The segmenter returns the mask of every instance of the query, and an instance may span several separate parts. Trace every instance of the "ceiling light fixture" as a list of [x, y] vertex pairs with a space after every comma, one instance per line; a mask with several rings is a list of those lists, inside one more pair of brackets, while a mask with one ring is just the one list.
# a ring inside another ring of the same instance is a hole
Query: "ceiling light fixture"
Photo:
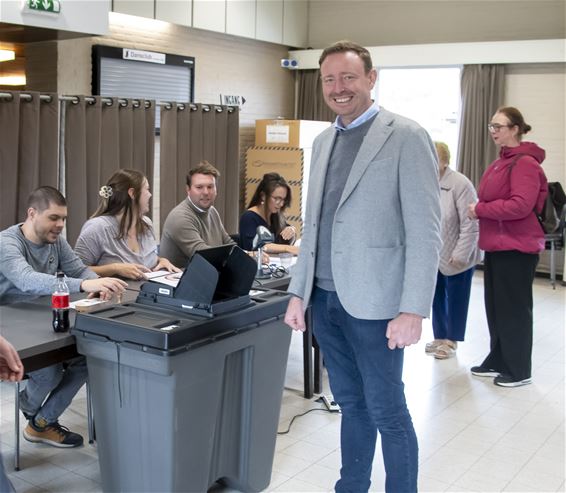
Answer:
[[15, 58], [15, 51], [11, 50], [0, 49], [0, 62], [14, 60]]
[[0, 76], [0, 86], [25, 86], [26, 82], [26, 77], [24, 76]]

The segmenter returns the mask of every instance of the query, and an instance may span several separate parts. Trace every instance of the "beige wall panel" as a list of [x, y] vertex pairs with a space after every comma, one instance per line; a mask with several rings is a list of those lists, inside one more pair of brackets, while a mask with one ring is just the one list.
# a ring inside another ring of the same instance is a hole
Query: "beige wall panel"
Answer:
[[256, 0], [227, 0], [226, 9], [226, 33], [249, 38], [255, 38], [256, 12]]
[[257, 0], [256, 7], [256, 38], [259, 40], [267, 41], [275, 43], [283, 43], [283, 0]]
[[181, 25], [187, 26], [191, 26], [192, 22], [192, 0], [155, 0], [155, 9], [156, 19]]
[[193, 0], [193, 27], [218, 32], [225, 32], [226, 26], [226, 0]]
[[308, 0], [284, 0], [283, 11], [283, 44], [297, 48], [306, 48], [308, 45]]
[[355, 0], [311, 0], [309, 20], [309, 46], [320, 48], [340, 39], [352, 39], [366, 46], [487, 41], [529, 39], [561, 39], [565, 37], [565, 0]]
[[148, 18], [154, 18], [154, 0], [113, 0], [112, 7], [114, 12]]
[[559, 181], [566, 185], [566, 64], [519, 64], [506, 66], [505, 104], [519, 108], [528, 124], [534, 129], [525, 136], [525, 140], [534, 141], [546, 150], [546, 159], [543, 165], [549, 181]]

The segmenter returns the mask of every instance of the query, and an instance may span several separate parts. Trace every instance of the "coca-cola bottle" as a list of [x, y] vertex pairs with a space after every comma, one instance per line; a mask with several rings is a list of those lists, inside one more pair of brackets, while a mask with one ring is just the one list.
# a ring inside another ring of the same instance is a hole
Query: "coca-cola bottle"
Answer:
[[65, 281], [65, 274], [59, 271], [56, 275], [56, 279], [52, 295], [52, 309], [53, 315], [52, 324], [54, 332], [65, 332], [70, 329], [69, 310], [69, 289]]

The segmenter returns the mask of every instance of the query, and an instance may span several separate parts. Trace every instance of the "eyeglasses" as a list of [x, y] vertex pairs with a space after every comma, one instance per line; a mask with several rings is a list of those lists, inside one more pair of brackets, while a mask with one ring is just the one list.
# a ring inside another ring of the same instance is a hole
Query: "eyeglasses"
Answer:
[[277, 204], [281, 204], [281, 205], [285, 203], [286, 198], [279, 197], [273, 196], [269, 197]]
[[488, 123], [487, 126], [488, 130], [492, 132], [498, 132], [501, 128], [506, 127], [510, 128], [514, 126], [515, 125], [503, 125], [495, 123]]

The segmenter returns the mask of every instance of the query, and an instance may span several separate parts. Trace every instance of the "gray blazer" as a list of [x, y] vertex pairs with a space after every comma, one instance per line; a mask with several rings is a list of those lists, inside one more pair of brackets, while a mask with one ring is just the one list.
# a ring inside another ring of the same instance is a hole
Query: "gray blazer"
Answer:
[[[392, 319], [402, 312], [417, 314], [426, 317], [430, 314], [439, 261], [440, 239], [440, 195], [436, 154], [432, 141], [426, 131], [414, 122], [381, 108], [362, 143], [347, 181], [333, 221], [331, 263], [334, 281], [339, 299], [348, 313], [357, 318], [373, 320]], [[304, 308], [308, 306], [313, 287], [318, 235], [318, 224], [328, 163], [332, 151], [336, 129], [332, 126], [316, 138], [313, 147], [306, 212], [299, 256], [288, 291], [304, 300]]]

